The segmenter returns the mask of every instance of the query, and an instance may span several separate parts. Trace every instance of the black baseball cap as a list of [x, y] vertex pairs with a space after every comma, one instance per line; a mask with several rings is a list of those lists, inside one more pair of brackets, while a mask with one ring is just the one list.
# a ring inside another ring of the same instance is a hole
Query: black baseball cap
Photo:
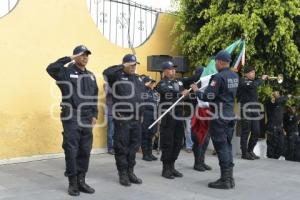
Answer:
[[127, 63], [134, 62], [138, 64], [140, 64], [140, 62], [138, 62], [136, 56], [132, 54], [128, 54], [124, 56], [123, 59], [123, 63]]
[[150, 82], [157, 82], [149, 76], [144, 76], [143, 81], [145, 83], [152, 81]]
[[162, 70], [171, 69], [175, 69], [177, 66], [171, 61], [166, 61], [164, 62], [163, 62], [161, 66], [162, 66]]
[[255, 71], [255, 68], [252, 66], [247, 66], [246, 68], [245, 66], [244, 73], [248, 73], [252, 71]]
[[75, 47], [73, 51], [73, 55], [76, 55], [82, 53], [87, 53], [89, 56], [91, 53], [91, 52], [87, 47], [83, 45], [78, 45], [80, 46]]
[[223, 50], [219, 52], [218, 52], [216, 56], [215, 55], [215, 60], [220, 60], [226, 62], [231, 62], [232, 60], [231, 61], [231, 56], [227, 51], [223, 51]]

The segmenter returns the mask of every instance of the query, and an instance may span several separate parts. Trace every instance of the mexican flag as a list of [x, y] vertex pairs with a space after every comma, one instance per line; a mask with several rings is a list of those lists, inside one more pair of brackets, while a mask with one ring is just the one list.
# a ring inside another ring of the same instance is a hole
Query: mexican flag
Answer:
[[[210, 108], [208, 102], [204, 102], [200, 100], [198, 100], [198, 105], [195, 113], [193, 117], [192, 118], [191, 123], [192, 133], [195, 134], [198, 140], [200, 145], [203, 145], [208, 132], [209, 124]], [[239, 53], [237, 57], [233, 63], [234, 63], [233, 68], [238, 71], [245, 63], [245, 52], [246, 54], [245, 48], [246, 44], [244, 40], [241, 39], [236, 41], [226, 48], [225, 51], [226, 51], [231, 54], [233, 53], [235, 49], [237, 49]], [[205, 67], [200, 79], [202, 84], [200, 90], [204, 91], [207, 86], [212, 75], [218, 73], [215, 66], [215, 61], [216, 60], [212, 59], [211, 60], [207, 66], [208, 67]]]

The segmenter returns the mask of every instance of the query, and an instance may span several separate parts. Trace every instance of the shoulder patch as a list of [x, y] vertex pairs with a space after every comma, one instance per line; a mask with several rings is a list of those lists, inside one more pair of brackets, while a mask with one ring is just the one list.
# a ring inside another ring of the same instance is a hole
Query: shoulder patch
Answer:
[[217, 83], [215, 80], [212, 80], [210, 84], [210, 86], [215, 87]]

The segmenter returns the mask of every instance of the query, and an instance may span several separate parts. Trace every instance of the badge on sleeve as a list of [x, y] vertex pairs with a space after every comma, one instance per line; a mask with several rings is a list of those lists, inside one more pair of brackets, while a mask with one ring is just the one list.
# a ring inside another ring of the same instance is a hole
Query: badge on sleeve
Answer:
[[76, 78], [76, 80], [79, 76], [76, 74], [70, 74], [70, 78]]
[[94, 81], [95, 81], [95, 79], [93, 75], [90, 75], [91, 80]]
[[210, 86], [215, 87], [217, 83], [215, 80], [212, 80], [210, 84]]

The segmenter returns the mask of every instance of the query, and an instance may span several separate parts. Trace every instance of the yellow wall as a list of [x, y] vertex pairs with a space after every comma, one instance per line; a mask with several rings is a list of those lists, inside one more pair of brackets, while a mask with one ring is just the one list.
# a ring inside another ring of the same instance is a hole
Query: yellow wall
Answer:
[[[124, 54], [131, 53], [130, 49], [122, 49], [112, 44], [101, 35], [90, 16], [85, 0], [21, 0], [16, 8], [8, 15], [0, 19], [0, 53], [1, 57], [0, 70], [0, 159], [62, 152], [61, 145], [62, 141], [61, 134], [62, 128], [59, 120], [51, 118], [50, 111], [51, 105], [56, 104], [55, 113], [58, 117], [60, 98], [52, 98], [50, 90], [53, 86], [55, 94], [59, 97], [60, 93], [54, 82], [45, 71], [46, 65], [60, 57], [71, 54], [73, 47], [79, 44], [84, 44], [93, 51], [88, 67], [92, 71], [97, 75], [98, 83], [102, 95], [102, 72], [104, 68], [113, 64], [119, 64]], [[158, 21], [156, 29], [150, 39], [143, 45], [136, 49], [137, 55], [142, 64], [137, 73], [146, 73], [147, 55], [156, 54], [167, 54], [176, 55], [177, 52], [172, 51], [172, 40], [170, 32], [174, 22], [174, 17], [169, 15], [160, 15]], [[106, 147], [106, 128], [94, 128], [94, 148], [102, 148]], [[103, 120], [103, 113], [99, 112], [99, 118]], [[155, 77], [154, 73], [150, 75]]]

